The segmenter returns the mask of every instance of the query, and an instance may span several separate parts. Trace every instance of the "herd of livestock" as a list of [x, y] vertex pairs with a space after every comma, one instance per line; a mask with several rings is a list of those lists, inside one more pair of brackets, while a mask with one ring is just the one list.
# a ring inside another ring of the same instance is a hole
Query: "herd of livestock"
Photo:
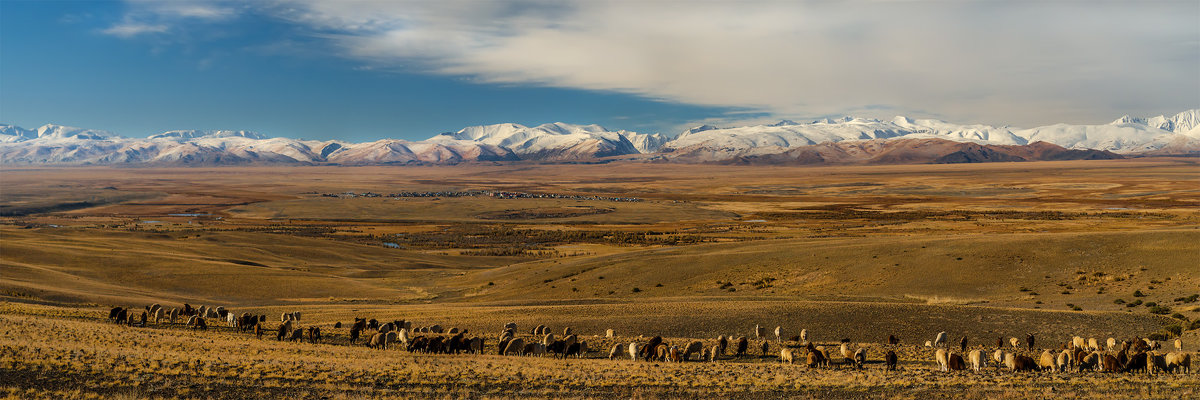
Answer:
[[[1175, 351], [1163, 353], [1161, 342], [1137, 337], [1119, 342], [1114, 338], [1107, 338], [1104, 348], [1096, 338], [1074, 337], [1054, 350], [1047, 348], [1038, 353], [1034, 335], [1027, 334], [1025, 340], [997, 338], [994, 353], [981, 348], [969, 349], [966, 335], [953, 346], [947, 333], [941, 332], [924, 346], [934, 350], [934, 360], [941, 371], [983, 370], [992, 361], [994, 366], [1016, 371], [1092, 371], [1116, 373], [1135, 372], [1190, 373], [1191, 353], [1183, 352], [1181, 339], [1174, 340]], [[334, 324], [333, 329], [348, 329], [349, 344], [361, 343], [375, 349], [401, 349], [411, 352], [457, 354], [483, 354], [488, 340], [479, 336], [469, 336], [466, 329], [444, 328], [439, 325], [414, 327], [411, 321], [357, 318], [346, 328], [340, 321]], [[665, 362], [702, 361], [713, 362], [730, 357], [741, 358], [749, 356], [752, 350], [759, 350], [762, 356], [771, 355], [771, 344], [761, 326], [755, 326], [753, 333], [755, 344], [746, 336], [720, 336], [709, 344], [700, 340], [690, 340], [681, 345], [668, 343], [659, 335], [647, 340], [613, 344], [608, 353], [608, 359], [626, 358]], [[239, 332], [250, 332], [261, 339], [266, 331], [267, 316], [247, 313], [237, 314], [223, 307], [193, 306], [188, 304], [168, 310], [158, 303], [142, 309], [115, 307], [110, 310], [109, 319], [117, 323], [139, 326], [151, 324], [184, 324], [193, 329], [208, 329], [210, 320], [221, 321]], [[519, 337], [516, 323], [507, 323], [497, 338], [496, 354], [522, 356], [585, 357], [589, 352], [588, 343], [566, 327], [558, 338], [545, 324], [532, 328], [528, 336]], [[827, 367], [834, 364], [862, 369], [868, 362], [868, 351], [861, 347], [851, 350], [850, 339], [842, 339], [840, 345], [822, 346], [809, 341], [809, 330], [801, 329], [799, 335], [784, 339], [781, 327], [776, 327], [774, 333], [779, 361], [790, 364], [801, 363], [811, 368]], [[300, 328], [301, 312], [281, 313], [279, 326], [273, 330], [276, 340], [322, 342], [320, 327]], [[890, 371], [897, 369], [898, 358], [894, 349], [901, 342], [894, 336], [888, 336], [887, 341], [890, 348], [883, 356], [884, 367]], [[613, 329], [605, 332], [605, 338], [614, 338]]]

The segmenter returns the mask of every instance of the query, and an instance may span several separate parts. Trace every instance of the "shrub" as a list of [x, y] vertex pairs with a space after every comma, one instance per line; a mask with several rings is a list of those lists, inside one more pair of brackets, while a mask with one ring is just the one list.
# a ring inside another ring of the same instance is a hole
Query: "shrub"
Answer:
[[1183, 331], [1183, 327], [1180, 325], [1170, 325], [1163, 328], [1166, 330], [1174, 336], [1177, 337], [1181, 335]]
[[1154, 314], [1163, 315], [1168, 314], [1172, 311], [1169, 307], [1161, 306], [1154, 306], [1150, 308], [1149, 312]]
[[1135, 290], [1135, 291], [1133, 294], [1134, 297], [1144, 297], [1145, 295], [1139, 290]]
[[632, 290], [633, 293], [637, 293], [641, 291], [641, 289], [636, 287], [632, 288]]
[[1197, 320], [1193, 321], [1192, 321], [1190, 325], [1189, 324], [1187, 330], [1195, 330], [1200, 329], [1200, 319]]
[[1148, 335], [1148, 339], [1161, 341], [1166, 340], [1168, 339], [1167, 333], [1163, 332], [1155, 332], [1157, 333], [1152, 333]]
[[1084, 310], [1082, 308], [1078, 306], [1074, 306], [1072, 309], [1074, 310], [1072, 311], [1080, 311]]
[[1172, 318], [1177, 319], [1184, 321], [1186, 321], [1190, 320], [1189, 318], [1179, 313], [1175, 313], [1171, 315]]
[[1143, 304], [1147, 307], [1153, 307], [1159, 305], [1155, 302], [1147, 302]]
[[655, 287], [663, 287], [663, 284], [659, 283], [655, 285], [657, 286]]
[[1070, 294], [1072, 293], [1068, 290], [1065, 290], [1060, 293], [1066, 295], [1068, 294]]
[[1112, 302], [1115, 304], [1121, 305], [1119, 304], [1124, 304], [1125, 302], [1123, 299], [1119, 298], [1116, 299]]
[[1021, 292], [1027, 292], [1032, 291], [1028, 288], [1026, 287], [1022, 287], [1018, 290]]

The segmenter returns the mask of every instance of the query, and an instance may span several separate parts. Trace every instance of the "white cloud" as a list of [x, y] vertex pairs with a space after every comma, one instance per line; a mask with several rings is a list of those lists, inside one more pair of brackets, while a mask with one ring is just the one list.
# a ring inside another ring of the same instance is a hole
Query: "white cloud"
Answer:
[[102, 33], [123, 38], [128, 38], [149, 33], [162, 33], [167, 31], [167, 26], [162, 24], [148, 24], [137, 22], [124, 22], [112, 26], [101, 31]]
[[547, 2], [543, 1], [389, 2], [369, 0], [278, 0], [256, 11], [301, 26], [333, 41], [344, 55], [377, 69], [398, 68], [472, 78], [480, 82], [536, 85], [621, 92], [691, 104], [740, 107], [787, 116], [843, 114], [884, 117], [900, 113], [970, 122], [1034, 124], [1053, 122], [1102, 122], [1121, 114], [1150, 115], [1200, 106], [1200, 24], [1195, 24], [1200, 2], [1063, 3], [1013, 2], [733, 2], [615, 1]]

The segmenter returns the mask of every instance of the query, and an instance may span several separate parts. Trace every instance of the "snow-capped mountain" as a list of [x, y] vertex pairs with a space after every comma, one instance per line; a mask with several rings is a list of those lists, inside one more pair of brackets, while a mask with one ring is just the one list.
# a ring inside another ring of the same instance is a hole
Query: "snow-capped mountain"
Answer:
[[531, 127], [510, 123], [468, 127], [455, 132], [446, 132], [428, 139], [431, 142], [444, 142], [448, 140], [461, 140], [470, 141], [507, 148], [524, 157], [545, 160], [566, 160], [642, 153], [626, 136], [631, 132], [621, 131], [610, 131], [598, 125], [575, 125], [558, 122]]
[[369, 164], [422, 163], [447, 164], [480, 161], [566, 161], [599, 159], [662, 160], [679, 162], [806, 163], [816, 159], [825, 162], [960, 162], [1108, 157], [1118, 154], [1161, 155], [1200, 153], [1200, 110], [1190, 110], [1175, 115], [1140, 118], [1126, 116], [1104, 125], [1057, 124], [1025, 129], [1006, 126], [962, 125], [938, 120], [897, 117], [887, 121], [850, 117], [822, 119], [805, 123], [783, 120], [776, 123], [735, 127], [699, 126], [683, 131], [675, 137], [626, 131], [611, 131], [600, 126], [553, 123], [529, 127], [517, 124], [473, 126], [420, 141], [386, 139], [367, 143], [303, 140], [267, 136], [247, 131], [213, 131], [181, 130], [164, 132], [144, 138], [125, 138], [106, 131], [49, 124], [32, 130], [10, 125], [0, 125], [0, 164], [154, 164], [209, 165], [267, 163], [364, 165]]

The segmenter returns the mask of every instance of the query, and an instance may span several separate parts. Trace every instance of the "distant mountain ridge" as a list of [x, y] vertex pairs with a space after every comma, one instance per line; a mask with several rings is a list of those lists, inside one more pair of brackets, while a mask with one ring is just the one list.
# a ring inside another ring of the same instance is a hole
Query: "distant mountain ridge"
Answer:
[[1188, 110], [1175, 115], [1144, 118], [1125, 116], [1104, 125], [1055, 124], [1027, 129], [981, 125], [961, 125], [933, 119], [915, 119], [899, 116], [888, 121], [850, 117], [821, 119], [802, 124], [788, 119], [770, 124], [729, 127], [698, 125], [672, 137], [658, 133], [646, 134], [622, 130], [612, 131], [598, 125], [577, 125], [558, 122], [529, 127], [511, 123], [467, 127], [419, 141], [385, 139], [367, 143], [305, 140], [267, 136], [248, 131], [226, 130], [173, 130], [141, 138], [125, 138], [106, 131], [49, 124], [33, 129], [0, 124], [0, 165], [92, 165], [115, 164], [178, 165], [303, 164], [371, 165], [380, 164], [442, 164], [526, 161], [553, 162], [629, 160], [704, 163], [862, 163], [977, 162], [1120, 157], [1124, 155], [1200, 155], [1200, 110]]

